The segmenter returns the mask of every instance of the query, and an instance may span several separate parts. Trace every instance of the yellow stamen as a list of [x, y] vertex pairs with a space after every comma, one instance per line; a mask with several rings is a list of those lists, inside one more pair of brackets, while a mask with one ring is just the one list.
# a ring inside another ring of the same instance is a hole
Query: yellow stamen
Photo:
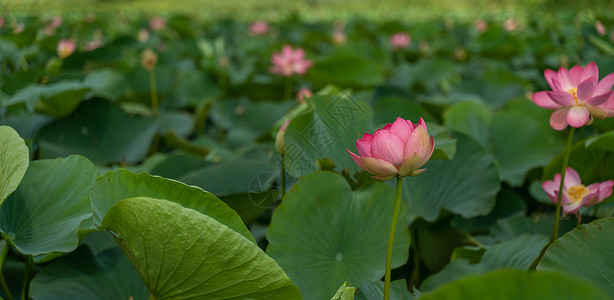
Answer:
[[582, 200], [589, 192], [588, 188], [587, 188], [583, 185], [576, 185], [568, 188], [565, 192], [568, 198], [574, 203], [576, 203]]
[[567, 91], [574, 97], [574, 99], [577, 105], [578, 104], [579, 104], [577, 96], [577, 87], [574, 87]]

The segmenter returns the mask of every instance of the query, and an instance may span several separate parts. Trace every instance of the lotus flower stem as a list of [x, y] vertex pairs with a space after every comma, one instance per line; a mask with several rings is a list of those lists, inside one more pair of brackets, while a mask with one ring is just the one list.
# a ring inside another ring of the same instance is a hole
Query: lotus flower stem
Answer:
[[32, 273], [34, 266], [33, 257], [30, 255], [25, 255], [25, 265], [26, 263], [25, 271], [23, 287], [22, 292], [22, 300], [28, 300], [30, 299], [29, 295], [30, 285], [32, 277]]
[[562, 168], [561, 175], [560, 186], [559, 184], [557, 203], [555, 214], [555, 219], [552, 240], [551, 238], [551, 242], [554, 242], [558, 237], [558, 230], [560, 217], [561, 213], [562, 199], [562, 193], [564, 192], [563, 187], [564, 187], [565, 175], [570, 155], [573, 137], [575, 131], [575, 127], [571, 127], [568, 138], [564, 155]]
[[8, 254], [10, 246], [9, 245], [8, 241], [5, 241], [4, 246], [1, 253], [0, 254], [0, 284], [2, 287], [2, 289], [8, 300], [12, 300], [14, 299], [7, 285], [2, 269], [4, 262]]
[[410, 280], [410, 287], [416, 287], [419, 285], [420, 281], [420, 261], [417, 244], [417, 229], [415, 225], [412, 225], [411, 228], [411, 245], [410, 245], [413, 251], [414, 263], [414, 268], [411, 275]]
[[286, 180], [285, 171], [285, 152], [282, 152], [281, 155], [281, 164], [280, 177], [281, 193], [280, 200], [283, 199], [283, 198], [285, 194]]
[[156, 117], [158, 116], [158, 101], [157, 92], [156, 81], [155, 70], [153, 69], [149, 71], [150, 85], [150, 89], [151, 101], [153, 112]]
[[395, 232], [399, 214], [401, 201], [402, 181], [402, 177], [397, 177], [396, 194], [395, 204], [394, 209], [387, 248], [385, 275], [384, 295], [383, 299], [388, 300], [389, 298], [390, 287], [391, 277], [391, 271], [392, 255]]

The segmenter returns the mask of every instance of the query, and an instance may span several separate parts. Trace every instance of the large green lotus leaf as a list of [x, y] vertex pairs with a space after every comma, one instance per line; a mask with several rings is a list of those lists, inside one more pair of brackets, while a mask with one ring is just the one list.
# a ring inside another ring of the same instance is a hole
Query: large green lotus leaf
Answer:
[[148, 291], [130, 262], [117, 245], [98, 254], [94, 254], [87, 246], [82, 246], [66, 256], [47, 265], [33, 278], [30, 288], [30, 294], [33, 299], [38, 300], [87, 299], [96, 300], [110, 300], [123, 299], [144, 300], [148, 299]]
[[101, 227], [111, 232], [132, 263], [150, 291], [150, 299], [300, 299], [301, 295], [299, 290], [276, 263], [251, 241], [211, 217], [169, 201], [151, 198], [141, 197], [125, 199], [115, 204], [106, 214]]
[[335, 95], [315, 96], [309, 99], [312, 110], [293, 118], [288, 127], [284, 137], [285, 145], [285, 167], [289, 174], [295, 177], [303, 176], [316, 170], [315, 161], [320, 158], [331, 158], [335, 163], [338, 170], [348, 168], [351, 173], [358, 171], [359, 167], [354, 163], [345, 149], [356, 151], [355, 143], [358, 138], [362, 137], [363, 133], [369, 131], [372, 113], [371, 109], [366, 103], [355, 101], [348, 94], [342, 93]]
[[[499, 219], [494, 226], [491, 227], [490, 233], [496, 241], [508, 241], [524, 234], [539, 234], [549, 236], [553, 235], [552, 234], [554, 223], [554, 217], [550, 215], [535, 215], [531, 216], [521, 216], [509, 218]], [[564, 218], [560, 220], [558, 233], [559, 237], [576, 227], [577, 221], [570, 218]]]
[[81, 222], [91, 216], [91, 208], [89, 202], [89, 190], [98, 176], [98, 172], [95, 166], [87, 159], [81, 156], [76, 155], [61, 159], [33, 161], [30, 165], [21, 183], [17, 189], [6, 201], [0, 209], [0, 230], [22, 254], [37, 255], [58, 251], [63, 252], [72, 252], [78, 245], [79, 241], [78, 230]]
[[198, 186], [220, 197], [230, 195], [254, 192], [262, 192], [268, 190], [272, 184], [279, 177], [279, 167], [267, 162], [246, 160], [244, 161], [236, 161], [216, 164], [192, 171], [177, 178], [178, 180], [187, 184]]
[[458, 299], [469, 300], [515, 300], [519, 299], [528, 300], [572, 300], [581, 299], [602, 300], [609, 299], [603, 292], [587, 282], [561, 274], [548, 272], [537, 272], [529, 273], [518, 270], [499, 270], [490, 273], [466, 277], [449, 283], [430, 293], [424, 293], [420, 295], [420, 300], [454, 300]]
[[445, 127], [432, 123], [427, 123], [428, 133], [434, 137], [435, 143], [435, 148], [432, 155], [431, 160], [440, 159], [446, 159], [448, 160], [453, 159], [456, 153], [457, 143], [455, 138], [451, 137], [450, 133]]
[[[355, 300], [378, 300], [383, 298], [384, 282], [382, 281], [372, 281], [366, 280], [361, 283], [360, 286], [355, 295]], [[390, 298], [397, 300], [409, 300], [417, 298], [410, 293], [407, 288], [406, 280], [400, 280], [392, 281], [390, 285]]]
[[369, 86], [378, 84], [383, 82], [384, 78], [381, 71], [375, 63], [370, 60], [360, 56], [349, 54], [339, 54], [316, 61], [306, 74], [305, 77], [319, 87], [322, 87], [329, 84], [334, 84], [340, 86]]
[[24, 141], [15, 130], [7, 126], [0, 126], [0, 207], [7, 197], [7, 196], [17, 189], [18, 186], [27, 170], [29, 162], [29, 151]]
[[[274, 213], [267, 234], [269, 242], [267, 253], [273, 257], [300, 288], [305, 299], [325, 299], [333, 294], [344, 281], [360, 283], [364, 280], [379, 280], [384, 274], [386, 248], [394, 204], [395, 191], [385, 183], [376, 182], [353, 191], [343, 176], [327, 171], [321, 171], [312, 173], [300, 179], [288, 192]], [[398, 267], [407, 261], [410, 238], [408, 229], [404, 220], [400, 218], [397, 225], [393, 253], [392, 267]]]
[[476, 140], [485, 149], [490, 149], [489, 128], [493, 118], [493, 114], [490, 109], [483, 102], [475, 101], [464, 101], [456, 104], [447, 109], [443, 114], [444, 124], [449, 129], [460, 132], [469, 136]]
[[128, 85], [127, 81], [124, 75], [121, 71], [107, 68], [103, 69], [91, 71], [83, 81], [83, 85], [88, 87], [92, 90], [85, 96], [88, 98], [99, 97], [110, 100], [115, 100], [121, 97], [124, 93]]
[[527, 208], [525, 199], [510, 188], [503, 187], [497, 195], [496, 203], [491, 213], [486, 216], [479, 216], [469, 219], [465, 219], [460, 216], [454, 216], [452, 220], [451, 225], [455, 228], [469, 232], [487, 232], [496, 224], [499, 219], [519, 216], [523, 216]]
[[498, 269], [511, 268], [523, 270], [528, 270], [532, 263], [539, 255], [541, 250], [548, 241], [548, 237], [543, 235], [532, 235], [524, 234], [512, 240], [500, 243], [489, 247], [484, 253], [480, 262], [475, 264], [469, 264], [469, 261], [463, 259], [455, 260], [449, 264], [440, 272], [427, 278], [420, 287], [421, 292], [432, 291], [437, 287], [469, 274], [479, 274]]
[[143, 160], [146, 156], [158, 125], [154, 119], [142, 117], [131, 117], [127, 115], [119, 108], [108, 101], [100, 100], [91, 100], [83, 103], [70, 117], [53, 122], [42, 128], [38, 135], [40, 142], [40, 156], [46, 158], [63, 157], [72, 154], [80, 154], [87, 157], [97, 164], [104, 164], [116, 162], [135, 163]]
[[[595, 182], [599, 182], [614, 179], [614, 168], [609, 166], [614, 166], [614, 148], [610, 147], [614, 144], [614, 133], [611, 131], [597, 136], [581, 140], [572, 146], [571, 152], [568, 165], [576, 170], [579, 174], [584, 184], [588, 185]], [[542, 176], [542, 180], [552, 180], [555, 174], [561, 172], [564, 153], [560, 153], [547, 165]]]
[[90, 193], [90, 198], [94, 223], [99, 225], [113, 205], [124, 199], [138, 197], [149, 197], [168, 200], [197, 211], [214, 219], [218, 222], [227, 226], [249, 240], [255, 242], [251, 234], [234, 210], [230, 209], [227, 205], [212, 194], [197, 187], [187, 185], [181, 182], [143, 173], [136, 174], [124, 169], [120, 169], [113, 172], [108, 172], [103, 176], [97, 179]]
[[474, 140], [462, 134], [453, 134], [457, 141], [457, 151], [453, 160], [437, 160], [428, 162], [425, 166], [427, 170], [423, 173], [415, 177], [404, 178], [403, 197], [408, 207], [407, 219], [411, 220], [420, 217], [428, 221], [432, 221], [438, 218], [441, 208], [460, 215], [464, 218], [469, 218], [477, 216], [484, 216], [490, 213], [494, 207], [496, 195], [500, 187], [498, 170], [495, 165], [493, 156], [489, 154]]
[[41, 113], [57, 118], [65, 117], [74, 111], [81, 102], [85, 94], [89, 91], [89, 87], [85, 86], [81, 82], [73, 80], [67, 80], [45, 85], [32, 84], [21, 90], [17, 93], [4, 101], [3, 105], [12, 105], [20, 103], [24, 103], [30, 111], [35, 110]]
[[554, 271], [567, 274], [577, 278], [583, 279], [592, 283], [603, 291], [608, 294], [610, 298], [614, 298], [614, 284], [612, 280], [614, 273], [614, 263], [612, 260], [612, 254], [614, 247], [614, 218], [604, 218], [580, 226], [555, 241], [547, 250], [537, 267], [538, 271]]
[[548, 164], [552, 158], [554, 154], [552, 150], [554, 146], [551, 130], [548, 130], [541, 126], [534, 118], [529, 115], [516, 112], [499, 112], [493, 119], [491, 127], [494, 155], [498, 163], [501, 179], [513, 186], [522, 186], [526, 173], [533, 168], [542, 167]]

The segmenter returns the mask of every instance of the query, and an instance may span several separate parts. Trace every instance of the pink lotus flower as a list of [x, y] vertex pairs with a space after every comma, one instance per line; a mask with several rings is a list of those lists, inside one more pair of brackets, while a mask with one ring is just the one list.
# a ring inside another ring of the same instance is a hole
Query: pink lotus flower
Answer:
[[272, 56], [271, 61], [274, 65], [270, 68], [270, 72], [274, 74], [280, 74], [284, 76], [289, 77], [295, 74], [301, 75], [306, 73], [307, 69], [313, 65], [313, 62], [311, 60], [305, 59], [305, 53], [303, 49], [298, 46], [295, 51], [291, 46], [286, 44], [283, 47], [281, 52], [275, 52]]
[[403, 32], [399, 32], [390, 36], [389, 41], [390, 45], [394, 51], [395, 50], [406, 48], [410, 45], [410, 41], [411, 41], [410, 37], [407, 33]]
[[303, 99], [307, 98], [311, 98], [313, 96], [313, 92], [308, 88], [306, 87], [301, 87], [297, 93], [297, 100], [299, 103], [303, 103], [306, 101]]
[[505, 20], [503, 24], [503, 27], [505, 31], [510, 32], [515, 31], [518, 29], [519, 25], [517, 20], [513, 18], [508, 18], [510, 19]]
[[578, 128], [591, 123], [593, 117], [604, 118], [612, 115], [613, 112], [608, 112], [608, 107], [614, 108], [614, 97], [609, 97], [613, 94], [611, 89], [614, 84], [614, 73], [608, 75], [599, 81], [598, 67], [592, 62], [584, 68], [580, 66], [575, 66], [569, 70], [561, 67], [558, 72], [548, 69], [544, 72], [547, 82], [554, 91], [541, 91], [533, 94], [532, 99], [537, 105], [543, 108], [555, 110], [550, 117], [550, 125], [556, 130], [564, 130], [568, 125]]
[[249, 31], [250, 35], [263, 35], [267, 33], [269, 29], [269, 24], [265, 21], [256, 21], [252, 23], [251, 23], [249, 27]]
[[434, 140], [432, 136], [429, 137], [426, 125], [422, 117], [417, 124], [413, 124], [410, 120], [405, 120], [399, 117], [394, 123], [388, 124], [382, 129], [377, 130], [373, 135], [365, 133], [361, 139], [357, 140], [356, 147], [360, 156], [346, 149], [356, 164], [357, 164], [363, 169], [374, 175], [372, 178], [379, 180], [387, 180], [396, 176], [401, 177], [418, 175], [427, 169], [418, 169], [422, 166], [430, 159], [434, 149]]
[[[610, 196], [614, 185], [614, 181], [610, 180], [600, 183], [594, 183], [588, 186], [583, 185], [579, 175], [572, 167], [567, 167], [565, 174], [564, 186], [563, 187], [564, 192], [562, 195], [561, 202], [564, 214], [572, 214], [577, 212], [582, 207], [588, 207], [599, 203]], [[556, 204], [558, 200], [559, 189], [561, 180], [561, 174], [557, 173], [554, 179], [543, 182], [542, 186], [545, 191], [551, 200]]]
[[62, 17], [60, 16], [55, 16], [51, 21], [49, 24], [47, 24], [43, 32], [47, 35], [50, 36], [56, 35], [55, 34], [56, 30], [62, 23]]
[[137, 37], [138, 41], [142, 43], [143, 43], [150, 39], [149, 38], [150, 35], [148, 30], [144, 28], [143, 28], [139, 30]]
[[58, 42], [57, 49], [58, 56], [62, 59], [69, 56], [70, 55], [76, 50], [76, 44], [74, 40], [72, 39], [63, 39]]
[[606, 31], [605, 27], [601, 21], [597, 20], [595, 23], [595, 28], [597, 31], [601, 36], [605, 36], [606, 32]]
[[488, 26], [487, 22], [482, 19], [476, 19], [474, 22], [474, 27], [478, 32], [483, 33], [487, 31], [488, 30]]
[[149, 23], [149, 26], [153, 31], [162, 29], [166, 27], [166, 20], [160, 17], [155, 17], [151, 19]]

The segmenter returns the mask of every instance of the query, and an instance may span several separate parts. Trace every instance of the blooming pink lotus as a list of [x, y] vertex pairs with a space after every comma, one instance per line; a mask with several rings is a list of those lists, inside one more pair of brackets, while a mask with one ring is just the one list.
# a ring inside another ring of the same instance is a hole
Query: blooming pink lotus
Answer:
[[280, 74], [284, 76], [289, 77], [295, 74], [301, 75], [306, 73], [307, 69], [311, 67], [313, 64], [312, 60], [305, 59], [305, 53], [303, 49], [298, 46], [295, 51], [291, 46], [286, 44], [283, 47], [281, 52], [275, 52], [272, 56], [271, 61], [274, 65], [270, 68], [270, 72], [274, 74]]
[[[583, 185], [579, 174], [572, 167], [566, 167], [565, 178], [563, 188], [564, 192], [561, 199], [562, 208], [565, 214], [572, 214], [577, 212], [582, 207], [588, 207], [599, 203], [610, 196], [614, 185], [614, 181], [610, 180], [600, 183], [594, 183], [588, 186]], [[557, 173], [554, 179], [543, 182], [542, 186], [545, 191], [551, 200], [556, 204], [558, 199], [559, 190], [561, 179], [561, 174]]]
[[410, 41], [411, 41], [409, 34], [408, 34], [404, 32], [399, 32], [390, 36], [389, 40], [390, 46], [391, 44], [392, 49], [396, 50], [406, 48], [410, 45]]
[[57, 48], [58, 56], [62, 59], [69, 56], [70, 55], [76, 50], [76, 44], [74, 40], [72, 39], [63, 39], [58, 42]]
[[401, 177], [418, 175], [427, 169], [418, 169], [422, 166], [430, 159], [434, 149], [434, 140], [432, 136], [429, 137], [426, 125], [422, 117], [417, 124], [413, 124], [410, 120], [405, 120], [398, 117], [394, 123], [388, 124], [382, 129], [377, 130], [373, 135], [365, 133], [362, 138], [356, 141], [356, 146], [360, 156], [346, 149], [356, 164], [357, 164], [363, 169], [374, 175], [372, 178], [379, 180], [387, 180], [396, 176]]
[[543, 108], [555, 110], [550, 117], [550, 125], [556, 130], [563, 130], [569, 125], [577, 128], [591, 123], [593, 117], [604, 118], [612, 115], [614, 111], [610, 111], [608, 107], [614, 108], [614, 97], [611, 97], [613, 93], [611, 89], [614, 84], [614, 73], [606, 76], [600, 81], [598, 81], [599, 75], [596, 63], [592, 62], [584, 68], [580, 66], [575, 66], [569, 70], [561, 67], [558, 72], [548, 69], [545, 72], [545, 78], [553, 91], [542, 91], [534, 93], [532, 97], [533, 101], [539, 106]]
[[267, 22], [265, 21], [256, 21], [252, 23], [251, 23], [249, 27], [249, 31], [250, 35], [262, 35], [266, 34], [269, 30], [269, 26]]

